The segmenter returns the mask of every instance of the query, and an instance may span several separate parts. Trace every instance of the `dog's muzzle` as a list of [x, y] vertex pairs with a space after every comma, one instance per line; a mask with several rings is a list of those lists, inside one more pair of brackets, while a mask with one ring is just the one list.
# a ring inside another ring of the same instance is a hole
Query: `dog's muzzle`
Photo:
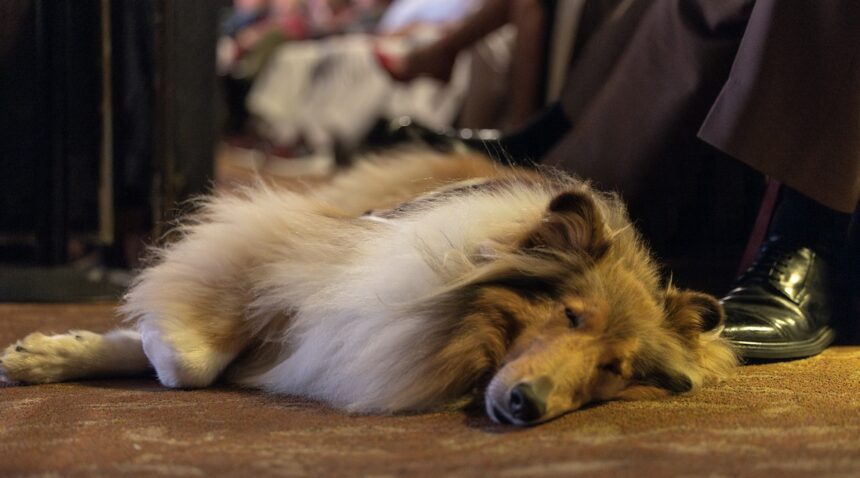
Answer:
[[551, 381], [544, 376], [532, 382], [522, 382], [516, 385], [506, 392], [494, 397], [488, 397], [487, 411], [491, 419], [499, 423], [517, 425], [532, 425], [541, 422], [546, 413], [547, 399], [552, 387]]

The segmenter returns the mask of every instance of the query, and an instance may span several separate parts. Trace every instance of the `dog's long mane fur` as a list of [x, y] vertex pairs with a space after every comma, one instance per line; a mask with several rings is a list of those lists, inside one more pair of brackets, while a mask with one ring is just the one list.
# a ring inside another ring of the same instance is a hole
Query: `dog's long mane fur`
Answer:
[[[278, 365], [250, 376], [254, 359], [231, 368], [231, 380], [275, 392], [302, 393], [344, 408], [365, 411], [388, 411], [425, 408], [464, 394], [481, 378], [500, 364], [510, 324], [496, 324], [497, 330], [464, 330], [462, 315], [476, 284], [493, 281], [516, 270], [550, 285], [576, 269], [577, 256], [557, 251], [529, 255], [505, 247], [541, 221], [549, 199], [564, 190], [577, 189], [593, 196], [609, 235], [617, 245], [613, 259], [638, 272], [655, 297], [660, 294], [659, 271], [633, 228], [617, 195], [595, 192], [587, 183], [563, 174], [542, 175], [519, 172], [470, 157], [460, 160], [456, 178], [438, 172], [458, 163], [450, 157], [412, 153], [398, 164], [367, 162], [329, 187], [310, 194], [291, 193], [262, 186], [208, 199], [196, 219], [180, 229], [186, 239], [159, 251], [160, 264], [142, 273], [122, 309], [131, 318], [145, 321], [154, 300], [179, 307], [195, 302], [195, 309], [182, 311], [185, 318], [194, 313], [214, 337], [224, 334], [228, 344], [247, 336], [246, 356], [253, 358], [260, 348], [267, 350], [266, 361], [278, 353]], [[687, 352], [668, 353], [655, 344], [652, 358], [643, 358], [641, 367]], [[213, 320], [224, 315], [241, 319], [242, 328], [228, 327], [222, 332]], [[469, 179], [473, 175], [482, 179], [469, 187], [448, 186], [449, 181]], [[382, 222], [359, 217], [364, 211], [376, 211]], [[502, 246], [490, 251], [481, 251], [488, 239]]]

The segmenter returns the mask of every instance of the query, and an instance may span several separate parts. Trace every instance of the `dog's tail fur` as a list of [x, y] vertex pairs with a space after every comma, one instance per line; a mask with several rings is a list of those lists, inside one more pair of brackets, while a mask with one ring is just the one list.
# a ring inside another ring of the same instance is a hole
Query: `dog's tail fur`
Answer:
[[152, 369], [144, 353], [140, 334], [134, 330], [119, 329], [103, 334], [98, 334], [86, 331], [71, 331], [65, 334], [48, 336], [40, 333], [34, 333], [11, 345], [5, 350], [0, 363], [0, 381], [31, 383], [49, 383], [92, 378], [135, 376], [143, 374]]

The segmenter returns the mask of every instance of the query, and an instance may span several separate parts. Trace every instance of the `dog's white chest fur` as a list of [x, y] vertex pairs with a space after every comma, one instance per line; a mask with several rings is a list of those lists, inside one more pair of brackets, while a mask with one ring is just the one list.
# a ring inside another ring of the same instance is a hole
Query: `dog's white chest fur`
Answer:
[[[371, 227], [355, 227], [349, 260], [329, 265], [327, 273], [314, 273], [305, 275], [316, 284], [305, 288], [315, 290], [297, 301], [290, 330], [292, 347], [288, 356], [268, 372], [247, 380], [248, 384], [277, 392], [300, 393], [332, 401], [335, 405], [369, 409], [391, 402], [386, 392], [396, 387], [390, 382], [411, 379], [410, 371], [419, 366], [402, 344], [421, 344], [427, 318], [414, 315], [411, 305], [467, 271], [487, 253], [487, 244], [503, 243], [537, 221], [548, 196], [525, 189], [514, 197], [511, 192], [455, 197], [403, 216], [376, 223]], [[302, 274], [293, 264], [284, 264], [288, 274]]]

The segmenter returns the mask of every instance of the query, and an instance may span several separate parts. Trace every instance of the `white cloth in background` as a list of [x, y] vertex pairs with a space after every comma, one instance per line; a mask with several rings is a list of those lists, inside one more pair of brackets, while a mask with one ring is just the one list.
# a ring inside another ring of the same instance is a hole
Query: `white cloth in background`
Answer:
[[373, 54], [374, 42], [384, 42], [388, 52], [405, 47], [407, 40], [395, 38], [382, 39], [361, 35], [351, 35], [321, 40], [285, 43], [272, 57], [269, 64], [256, 80], [247, 99], [247, 109], [263, 123], [263, 132], [278, 144], [289, 145], [302, 138], [315, 149], [327, 149], [337, 142], [349, 148], [359, 144], [379, 118], [394, 118], [407, 115], [428, 126], [439, 128], [450, 126], [460, 109], [468, 82], [469, 54], [459, 55], [451, 80], [447, 85], [431, 79], [418, 79], [406, 84], [396, 82], [381, 68]]
[[395, 0], [388, 8], [377, 26], [377, 32], [391, 32], [411, 25], [415, 23], [423, 23], [444, 24], [462, 19], [466, 14], [470, 13], [481, 4], [475, 0]]

